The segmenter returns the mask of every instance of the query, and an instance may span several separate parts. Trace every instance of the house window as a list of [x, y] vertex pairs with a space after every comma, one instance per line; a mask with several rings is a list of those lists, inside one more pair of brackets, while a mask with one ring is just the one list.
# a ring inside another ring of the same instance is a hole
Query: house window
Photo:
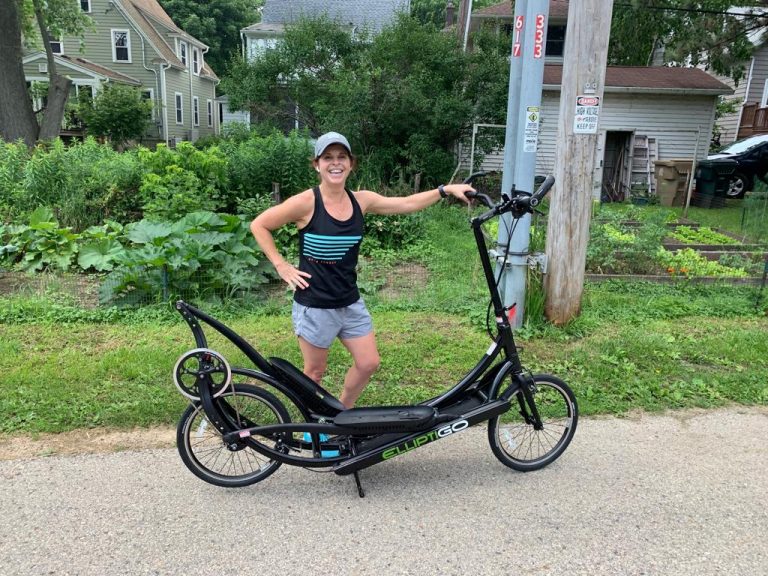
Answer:
[[565, 25], [554, 25], [548, 27], [547, 34], [545, 55], [552, 57], [563, 57], [564, 53], [564, 48], [566, 28]]
[[91, 0], [80, 0], [80, 7], [82, 12], [89, 13], [91, 12]]
[[49, 43], [52, 53], [56, 55], [60, 55], [64, 53], [63, 42], [61, 39], [51, 39]]
[[183, 94], [176, 92], [175, 95], [176, 122], [178, 124], [183, 125]]
[[151, 116], [153, 120], [155, 119], [154, 96], [153, 89], [144, 89], [141, 94], [143, 100], [148, 101], [152, 104]]
[[179, 57], [182, 63], [186, 68], [187, 65], [187, 43], [182, 41], [179, 44]]
[[81, 85], [82, 84], [74, 84], [76, 96], [79, 98], [83, 95], [87, 97], [92, 99], [94, 94], [93, 86], [85, 84]]
[[118, 30], [114, 29], [111, 30], [112, 40], [112, 54], [114, 62], [131, 62], [130, 43], [130, 32], [127, 30]]
[[195, 75], [199, 75], [200, 71], [200, 54], [198, 48], [193, 47], [192, 52], [192, 70]]
[[196, 95], [193, 98], [193, 118], [194, 126], [200, 126], [199, 103], [199, 99]]
[[211, 99], [207, 99], [207, 123], [208, 127], [213, 127], [213, 103]]

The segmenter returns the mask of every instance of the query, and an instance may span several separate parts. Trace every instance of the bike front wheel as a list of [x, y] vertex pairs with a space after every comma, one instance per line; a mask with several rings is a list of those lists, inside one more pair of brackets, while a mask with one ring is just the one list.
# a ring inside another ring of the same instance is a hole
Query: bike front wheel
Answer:
[[490, 420], [488, 426], [489, 443], [494, 454], [503, 464], [518, 471], [533, 471], [548, 465], [559, 457], [565, 450], [574, 436], [578, 418], [577, 402], [573, 393], [567, 384], [560, 379], [551, 375], [539, 374], [533, 376], [535, 388], [532, 394], [533, 402], [540, 416], [541, 426], [535, 426], [532, 417], [532, 410], [521, 389], [513, 396], [510, 410]]
[[[227, 446], [218, 430], [208, 419], [200, 402], [195, 402], [184, 411], [177, 427], [177, 448], [183, 462], [191, 472], [201, 479], [211, 484], [224, 487], [240, 487], [260, 482], [275, 472], [282, 464], [249, 448], [246, 440], [235, 446]], [[244, 427], [248, 426], [278, 424], [290, 422], [290, 417], [285, 407], [275, 396], [259, 387], [248, 384], [234, 384], [234, 391], [230, 388], [216, 400], [232, 419]], [[275, 441], [257, 437], [263, 443], [274, 447]]]

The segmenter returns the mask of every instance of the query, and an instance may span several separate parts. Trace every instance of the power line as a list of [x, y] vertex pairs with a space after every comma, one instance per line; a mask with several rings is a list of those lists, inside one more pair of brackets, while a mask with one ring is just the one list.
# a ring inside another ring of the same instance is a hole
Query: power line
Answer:
[[[633, 8], [637, 10], [651, 10], [662, 11], [681, 12], [701, 14], [726, 15], [747, 17], [752, 18], [764, 18], [768, 16], [768, 12], [755, 13], [749, 12], [732, 12], [728, 10], [724, 11], [696, 8], [688, 8], [668, 6], [650, 5], [639, 5], [623, 2], [621, 3], [616, 3], [615, 6]], [[762, 8], [758, 5], [746, 6], [743, 8]]]

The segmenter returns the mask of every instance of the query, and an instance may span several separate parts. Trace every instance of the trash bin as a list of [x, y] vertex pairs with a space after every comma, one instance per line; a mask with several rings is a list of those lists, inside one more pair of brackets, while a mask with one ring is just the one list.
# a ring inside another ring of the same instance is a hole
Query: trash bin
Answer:
[[696, 187], [690, 203], [695, 206], [709, 208], [724, 207], [726, 196], [731, 177], [736, 169], [737, 161], [729, 159], [718, 159], [714, 160], [703, 160], [698, 163], [695, 175]]
[[673, 206], [677, 192], [679, 175], [676, 167], [673, 162], [666, 160], [657, 160], [654, 165], [655, 171], [656, 191], [659, 201], [662, 206]]
[[661, 160], [655, 162], [655, 175], [657, 195], [662, 206], [681, 206], [684, 204], [687, 190], [686, 185], [693, 161], [690, 159], [677, 158], [673, 159]]

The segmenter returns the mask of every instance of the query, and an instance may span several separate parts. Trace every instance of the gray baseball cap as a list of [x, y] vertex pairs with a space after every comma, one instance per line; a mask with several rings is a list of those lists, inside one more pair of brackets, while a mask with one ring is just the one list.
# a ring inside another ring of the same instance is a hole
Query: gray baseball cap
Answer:
[[320, 157], [328, 147], [334, 144], [339, 144], [344, 146], [351, 155], [351, 148], [347, 139], [342, 134], [335, 132], [328, 132], [319, 137], [315, 143], [314, 156], [316, 158]]

